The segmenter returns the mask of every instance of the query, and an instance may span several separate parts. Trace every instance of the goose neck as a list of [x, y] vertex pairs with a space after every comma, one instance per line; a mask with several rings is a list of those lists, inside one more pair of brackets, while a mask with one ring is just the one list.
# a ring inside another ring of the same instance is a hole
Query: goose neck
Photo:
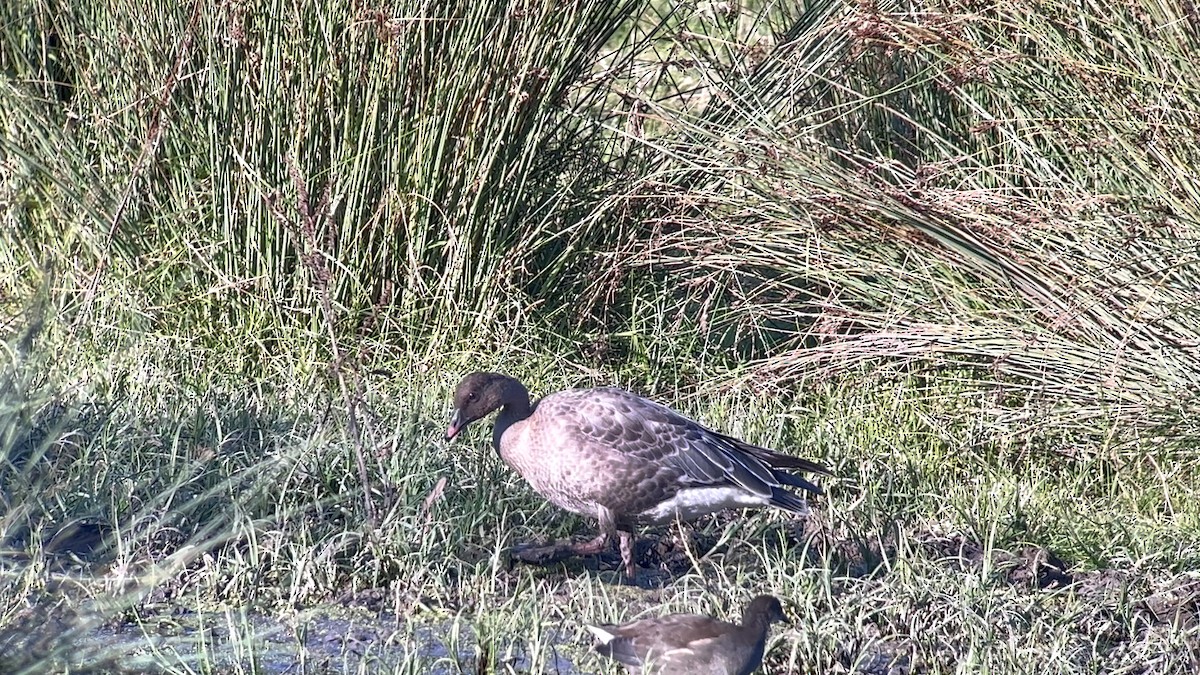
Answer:
[[517, 380], [510, 380], [504, 394], [503, 403], [495, 422], [493, 443], [496, 448], [500, 449], [500, 440], [504, 433], [514, 424], [530, 417], [532, 413], [532, 408], [528, 392], [524, 386]]

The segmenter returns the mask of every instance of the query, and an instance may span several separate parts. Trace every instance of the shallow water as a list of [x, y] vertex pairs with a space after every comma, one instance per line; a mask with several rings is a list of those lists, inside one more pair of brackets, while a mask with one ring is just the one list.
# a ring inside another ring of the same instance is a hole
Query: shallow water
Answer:
[[[349, 618], [311, 614], [287, 623], [262, 615], [185, 614], [159, 621], [104, 626], [91, 631], [79, 644], [83, 651], [103, 654], [105, 659], [128, 670], [161, 670], [275, 673], [384, 672], [446, 674], [474, 673], [479, 670], [481, 654], [470, 625], [449, 620], [440, 624], [408, 624], [383, 614], [376, 620], [361, 617]], [[582, 673], [556, 649], [559, 643], [539, 645], [539, 663], [532, 663], [528, 649], [521, 644], [493, 645], [490, 650], [495, 664], [480, 672], [541, 672], [571, 675]]]

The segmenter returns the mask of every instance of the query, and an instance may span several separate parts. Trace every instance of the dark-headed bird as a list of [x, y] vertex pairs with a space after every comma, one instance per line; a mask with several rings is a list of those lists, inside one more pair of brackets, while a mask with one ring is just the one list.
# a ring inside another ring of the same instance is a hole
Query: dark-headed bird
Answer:
[[761, 595], [751, 601], [744, 612], [742, 624], [738, 625], [695, 614], [676, 614], [618, 625], [585, 626], [598, 640], [596, 651], [625, 665], [631, 673], [666, 675], [748, 675], [758, 669], [763, 658], [769, 626], [774, 621], [786, 622], [780, 601], [772, 595]]
[[801, 516], [810, 513], [805, 499], [786, 489], [793, 486], [820, 495], [820, 488], [791, 471], [830, 473], [820, 464], [770, 450], [718, 433], [666, 407], [615, 387], [557, 391], [532, 404], [526, 387], [510, 376], [475, 371], [464, 378], [454, 393], [454, 413], [445, 436], [449, 441], [470, 424], [499, 409], [493, 431], [493, 444], [504, 461], [515, 470], [539, 493], [562, 509], [598, 519], [600, 534], [586, 543], [562, 543], [521, 552], [524, 560], [543, 562], [571, 555], [592, 555], [604, 551], [612, 537], [617, 537], [626, 575], [632, 581], [637, 577], [634, 556], [635, 523], [662, 524], [676, 519], [687, 521], [728, 508], [775, 507]]

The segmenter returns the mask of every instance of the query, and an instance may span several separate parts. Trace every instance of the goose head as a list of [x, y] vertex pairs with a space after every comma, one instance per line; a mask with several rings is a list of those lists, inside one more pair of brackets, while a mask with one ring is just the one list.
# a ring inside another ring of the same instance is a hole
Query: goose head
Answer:
[[454, 411], [445, 435], [446, 440], [452, 440], [471, 423], [486, 416], [499, 408], [510, 406], [520, 407], [527, 416], [529, 405], [529, 396], [525, 387], [516, 379], [499, 373], [483, 372], [473, 372], [466, 376], [456, 388], [453, 399]]

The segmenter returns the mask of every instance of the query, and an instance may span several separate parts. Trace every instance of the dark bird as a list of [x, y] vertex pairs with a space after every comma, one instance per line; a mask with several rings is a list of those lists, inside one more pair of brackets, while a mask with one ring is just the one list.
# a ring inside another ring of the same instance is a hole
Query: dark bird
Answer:
[[529, 562], [545, 562], [569, 555], [589, 555], [602, 552], [615, 534], [628, 579], [637, 577], [633, 554], [635, 523], [662, 524], [677, 519], [688, 521], [724, 509], [772, 506], [801, 516], [810, 513], [805, 499], [785, 488], [795, 487], [820, 495], [820, 488], [789, 470], [830, 474], [822, 465], [764, 448], [720, 434], [664, 406], [616, 388], [569, 390], [551, 394], [532, 404], [526, 387], [514, 378], [494, 373], [477, 372], [467, 375], [454, 391], [454, 414], [445, 435], [449, 441], [471, 423], [499, 409], [493, 432], [493, 444], [502, 458], [539, 493], [561, 508], [598, 519], [600, 535], [588, 542], [527, 549], [519, 555]]
[[750, 675], [761, 665], [769, 626], [774, 621], [787, 621], [778, 598], [761, 594], [750, 602], [743, 614], [742, 624], [738, 625], [695, 614], [675, 614], [618, 625], [585, 626], [599, 641], [595, 648], [601, 654], [625, 665], [631, 673], [666, 675]]

